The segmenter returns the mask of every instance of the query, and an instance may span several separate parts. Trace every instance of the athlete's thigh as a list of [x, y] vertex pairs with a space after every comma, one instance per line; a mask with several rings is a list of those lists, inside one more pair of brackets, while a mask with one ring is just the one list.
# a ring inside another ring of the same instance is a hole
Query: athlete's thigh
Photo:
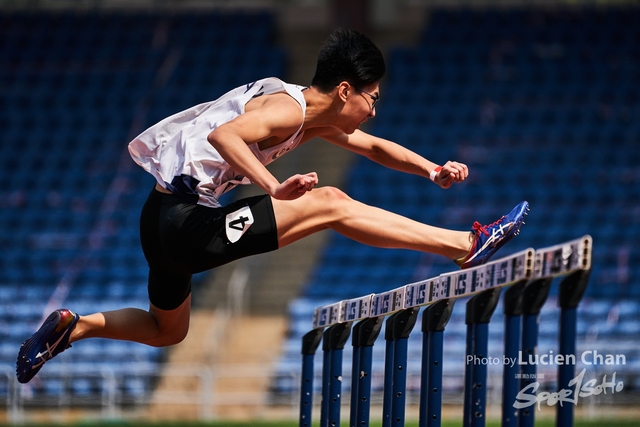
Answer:
[[167, 311], [171, 311], [182, 305], [187, 297], [191, 292], [191, 273], [180, 268], [168, 255], [170, 249], [164, 244], [160, 230], [160, 225], [162, 221], [164, 200], [169, 197], [153, 189], [142, 210], [140, 224], [140, 238], [143, 251], [149, 266], [148, 285], [148, 293], [151, 304], [157, 308]]
[[330, 224], [346, 214], [347, 202], [351, 200], [345, 193], [335, 187], [322, 187], [311, 190], [296, 200], [280, 200], [272, 199], [274, 214], [277, 226], [279, 247], [285, 246], [312, 234], [330, 228]]

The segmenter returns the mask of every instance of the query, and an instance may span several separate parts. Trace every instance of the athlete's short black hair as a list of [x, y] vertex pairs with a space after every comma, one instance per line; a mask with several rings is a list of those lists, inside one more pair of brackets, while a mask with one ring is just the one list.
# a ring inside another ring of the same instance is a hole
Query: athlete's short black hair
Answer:
[[326, 93], [331, 91], [343, 81], [361, 87], [379, 82], [384, 76], [386, 68], [383, 56], [378, 47], [366, 36], [354, 30], [341, 28], [337, 28], [330, 35], [324, 43], [319, 53], [316, 71], [311, 84], [322, 92]]

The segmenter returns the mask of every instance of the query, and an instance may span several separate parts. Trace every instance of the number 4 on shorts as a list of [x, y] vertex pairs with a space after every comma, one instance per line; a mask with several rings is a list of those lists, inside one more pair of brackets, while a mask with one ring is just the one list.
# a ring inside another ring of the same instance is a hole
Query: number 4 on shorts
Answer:
[[231, 244], [238, 241], [254, 222], [254, 219], [251, 210], [247, 205], [238, 210], [227, 215], [225, 223], [226, 235]]

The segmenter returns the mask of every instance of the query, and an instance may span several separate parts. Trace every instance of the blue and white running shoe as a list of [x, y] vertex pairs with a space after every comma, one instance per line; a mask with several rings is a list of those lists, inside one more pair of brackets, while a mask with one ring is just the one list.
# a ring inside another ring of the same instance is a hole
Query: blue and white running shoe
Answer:
[[46, 362], [65, 350], [71, 346], [69, 343], [69, 337], [71, 333], [75, 328], [80, 316], [66, 309], [59, 309], [50, 314], [41, 327], [29, 338], [23, 343], [19, 351], [16, 367], [17, 378], [20, 383], [27, 383], [34, 377]]
[[461, 269], [465, 269], [486, 263], [499, 249], [516, 235], [518, 235], [525, 218], [529, 211], [529, 206], [528, 202], [524, 201], [519, 204], [507, 215], [502, 217], [493, 223], [485, 226], [476, 221], [473, 225], [471, 230], [475, 235], [473, 245], [468, 255], [455, 261], [459, 265]]

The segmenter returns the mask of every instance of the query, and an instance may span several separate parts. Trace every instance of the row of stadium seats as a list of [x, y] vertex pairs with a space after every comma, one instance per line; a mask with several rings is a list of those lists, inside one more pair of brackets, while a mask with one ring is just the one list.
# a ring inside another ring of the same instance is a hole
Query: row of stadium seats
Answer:
[[573, 42], [580, 40], [585, 34], [594, 40], [598, 39], [610, 44], [617, 44], [619, 38], [618, 34], [638, 31], [634, 24], [640, 17], [640, 12], [637, 8], [613, 7], [597, 8], [582, 7], [571, 10], [566, 8], [512, 8], [498, 9], [494, 8], [461, 10], [457, 9], [448, 10], [444, 9], [435, 10], [429, 14], [428, 23], [424, 30], [424, 40], [434, 35], [441, 35], [447, 37], [447, 41], [463, 40], [469, 42], [491, 38], [498, 34], [508, 38], [516, 36], [525, 37], [544, 37], [550, 41], [569, 40]]

